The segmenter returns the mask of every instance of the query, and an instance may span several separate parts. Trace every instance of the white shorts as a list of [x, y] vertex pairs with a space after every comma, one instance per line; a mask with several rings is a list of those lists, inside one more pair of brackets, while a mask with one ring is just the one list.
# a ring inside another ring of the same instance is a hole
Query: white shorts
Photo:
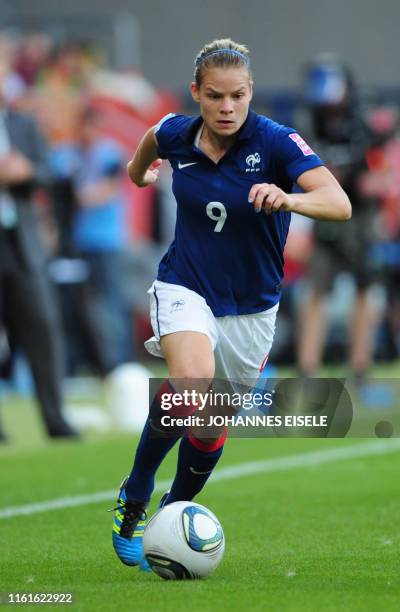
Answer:
[[215, 317], [203, 297], [185, 287], [156, 280], [148, 292], [151, 296], [150, 313], [154, 336], [145, 342], [145, 346], [149, 353], [158, 357], [163, 357], [160, 341], [161, 336], [180, 331], [193, 331], [205, 334], [209, 337], [215, 356], [215, 378], [229, 379], [240, 383], [258, 379], [259, 375], [266, 363], [274, 338], [276, 314], [279, 308], [279, 304], [266, 311], [255, 314]]

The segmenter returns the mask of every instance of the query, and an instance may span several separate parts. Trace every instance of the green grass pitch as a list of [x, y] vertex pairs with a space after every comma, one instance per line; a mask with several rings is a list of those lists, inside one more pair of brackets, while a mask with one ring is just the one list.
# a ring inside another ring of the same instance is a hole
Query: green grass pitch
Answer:
[[[190, 582], [166, 582], [157, 577], [120, 564], [111, 546], [112, 500], [11, 518], [0, 518], [0, 592], [73, 592], [75, 599], [72, 610], [203, 611], [225, 610], [328, 611], [397, 611], [400, 607], [400, 538], [399, 451], [369, 455], [307, 466], [249, 475], [209, 484], [197, 499], [216, 513], [224, 528], [226, 539], [225, 557], [216, 572], [206, 580]], [[41, 435], [38, 419], [29, 402], [15, 399], [5, 411], [6, 423], [17, 443], [0, 447], [0, 509], [53, 499], [115, 489], [130, 467], [136, 441], [127, 435], [91, 435], [81, 443], [49, 442]], [[230, 439], [218, 468], [255, 461], [370, 443], [365, 440]], [[176, 454], [174, 450], [160, 468], [159, 480], [173, 477]], [[160, 497], [157, 493], [150, 508], [150, 515]]]

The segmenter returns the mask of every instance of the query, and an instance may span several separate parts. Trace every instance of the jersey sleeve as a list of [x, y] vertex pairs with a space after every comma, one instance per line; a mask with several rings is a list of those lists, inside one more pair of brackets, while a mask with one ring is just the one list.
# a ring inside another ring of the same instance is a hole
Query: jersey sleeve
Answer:
[[169, 113], [160, 120], [153, 130], [158, 144], [157, 149], [159, 157], [163, 159], [168, 159], [170, 151], [175, 139], [180, 133], [186, 122], [186, 117], [182, 115], [178, 115], [174, 113]]
[[305, 171], [324, 165], [323, 161], [320, 158], [294, 129], [287, 127], [281, 126], [277, 132], [275, 144], [276, 148], [275, 152], [278, 159], [288, 177], [295, 183], [297, 178]]

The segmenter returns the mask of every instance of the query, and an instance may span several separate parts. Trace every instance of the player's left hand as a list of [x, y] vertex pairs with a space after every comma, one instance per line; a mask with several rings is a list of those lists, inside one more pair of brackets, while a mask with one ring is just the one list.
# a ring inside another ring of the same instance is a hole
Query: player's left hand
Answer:
[[274, 184], [262, 183], [260, 184], [254, 184], [249, 192], [248, 201], [253, 204], [255, 212], [259, 212], [263, 209], [267, 215], [277, 211], [292, 211], [292, 206], [291, 195], [285, 192]]

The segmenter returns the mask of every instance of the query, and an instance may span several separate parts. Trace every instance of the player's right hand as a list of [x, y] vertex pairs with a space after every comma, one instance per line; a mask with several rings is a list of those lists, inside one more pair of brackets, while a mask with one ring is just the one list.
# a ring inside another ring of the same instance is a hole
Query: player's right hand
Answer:
[[158, 179], [159, 173], [159, 169], [162, 163], [162, 159], [156, 159], [150, 166], [147, 170], [142, 178], [138, 178], [134, 177], [130, 174], [131, 178], [135, 184], [139, 187], [143, 187], [154, 184]]

